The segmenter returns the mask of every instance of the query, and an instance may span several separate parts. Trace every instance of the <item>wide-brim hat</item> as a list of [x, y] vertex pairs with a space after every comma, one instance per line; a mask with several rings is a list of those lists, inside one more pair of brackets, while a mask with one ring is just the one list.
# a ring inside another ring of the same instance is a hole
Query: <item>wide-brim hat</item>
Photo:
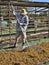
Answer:
[[22, 9], [21, 12], [21, 14], [27, 14], [27, 13], [26, 9]]

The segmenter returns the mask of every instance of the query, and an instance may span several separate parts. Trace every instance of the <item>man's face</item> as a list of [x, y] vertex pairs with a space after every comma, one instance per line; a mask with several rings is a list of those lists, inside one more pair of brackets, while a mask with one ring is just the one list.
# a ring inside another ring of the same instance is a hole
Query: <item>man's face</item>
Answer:
[[20, 14], [23, 16], [25, 16], [25, 14], [23, 13]]
[[24, 14], [24, 10], [22, 10], [21, 13], [22, 16], [26, 15]]

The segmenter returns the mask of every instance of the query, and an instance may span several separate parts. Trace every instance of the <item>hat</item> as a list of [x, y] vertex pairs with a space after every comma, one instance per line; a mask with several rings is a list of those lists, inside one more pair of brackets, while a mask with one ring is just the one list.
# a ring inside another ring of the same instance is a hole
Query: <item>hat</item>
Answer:
[[27, 11], [24, 9], [22, 9], [21, 12], [23, 14], [27, 14]]

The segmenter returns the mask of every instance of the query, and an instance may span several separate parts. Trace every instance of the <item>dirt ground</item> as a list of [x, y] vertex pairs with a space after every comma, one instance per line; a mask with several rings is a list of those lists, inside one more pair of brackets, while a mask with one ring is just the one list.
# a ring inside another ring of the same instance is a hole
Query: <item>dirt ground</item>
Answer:
[[21, 52], [16, 51], [16, 50], [10, 51], [6, 52], [8, 51], [2, 52], [0, 52], [0, 65], [33, 65], [37, 63], [42, 62], [46, 60], [49, 60], [49, 43], [44, 43], [39, 45], [38, 45], [33, 48], [29, 48]]

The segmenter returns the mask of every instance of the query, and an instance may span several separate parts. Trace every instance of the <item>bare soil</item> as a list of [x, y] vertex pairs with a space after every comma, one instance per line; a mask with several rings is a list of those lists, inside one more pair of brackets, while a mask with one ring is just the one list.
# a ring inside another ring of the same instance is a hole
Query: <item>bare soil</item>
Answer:
[[37, 63], [42, 62], [46, 60], [49, 60], [49, 43], [44, 43], [39, 45], [38, 45], [33, 48], [29, 48], [24, 50], [24, 51], [19, 52], [15, 50], [11, 51], [10, 51], [6, 52], [8, 51], [2, 52], [0, 52], [0, 65], [33, 65]]

